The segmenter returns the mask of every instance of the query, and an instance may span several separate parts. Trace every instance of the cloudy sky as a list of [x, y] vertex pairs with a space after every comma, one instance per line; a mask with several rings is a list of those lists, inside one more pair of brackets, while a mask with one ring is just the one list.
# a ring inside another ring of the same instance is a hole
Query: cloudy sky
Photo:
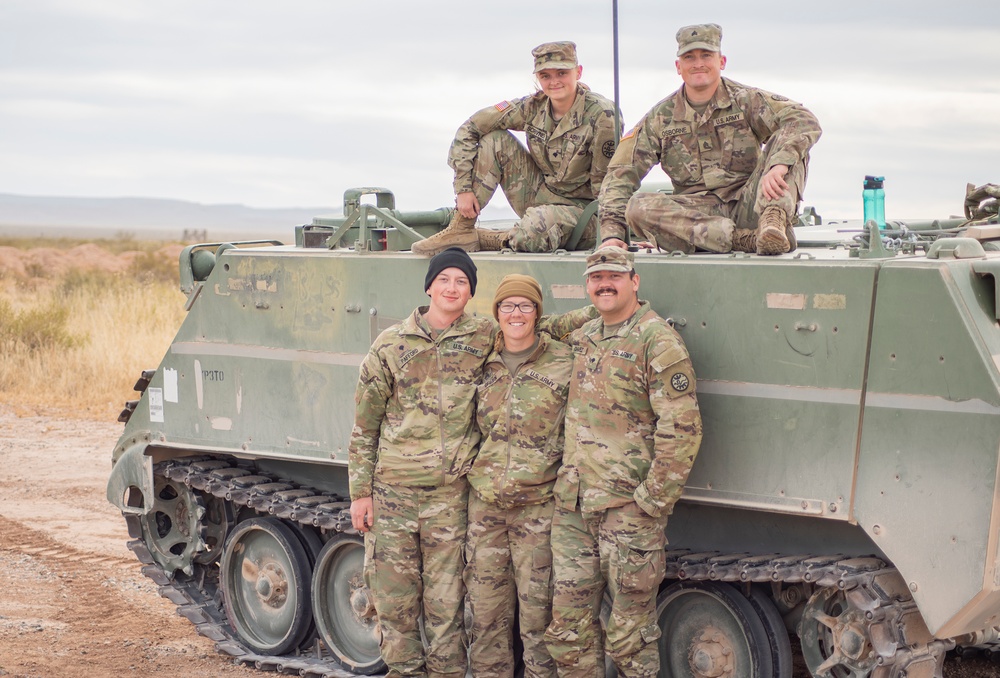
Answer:
[[[399, 0], [0, 0], [0, 192], [27, 195], [173, 198], [210, 204], [239, 203], [255, 207], [339, 206], [345, 188], [377, 184], [394, 190], [399, 209], [427, 209], [454, 204], [446, 151], [457, 127], [477, 109], [533, 91], [530, 49], [545, 40], [576, 40], [586, 83], [609, 98], [613, 96], [612, 0], [466, 2]], [[728, 77], [800, 100], [818, 115], [825, 133], [813, 151], [805, 202], [826, 217], [861, 218], [861, 181], [866, 173], [886, 176], [886, 213], [891, 218], [941, 217], [960, 212], [966, 183], [1000, 182], [1000, 6], [993, 0], [923, 3], [895, 0], [841, 0], [777, 5], [728, 0], [705, 3], [623, 0], [619, 3], [621, 102], [627, 128], [681, 83], [674, 69], [675, 31], [682, 25], [712, 21], [723, 25]]]

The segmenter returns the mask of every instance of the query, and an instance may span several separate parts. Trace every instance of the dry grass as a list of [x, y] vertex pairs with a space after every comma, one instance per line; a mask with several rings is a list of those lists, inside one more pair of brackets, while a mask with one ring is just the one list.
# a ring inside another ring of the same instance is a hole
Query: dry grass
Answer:
[[61, 241], [18, 241], [0, 241], [0, 400], [23, 413], [56, 413], [67, 416], [115, 420], [125, 400], [138, 397], [132, 388], [141, 370], [155, 368], [183, 319], [185, 297], [177, 288], [177, 256], [182, 246], [130, 241], [128, 249], [121, 243]]

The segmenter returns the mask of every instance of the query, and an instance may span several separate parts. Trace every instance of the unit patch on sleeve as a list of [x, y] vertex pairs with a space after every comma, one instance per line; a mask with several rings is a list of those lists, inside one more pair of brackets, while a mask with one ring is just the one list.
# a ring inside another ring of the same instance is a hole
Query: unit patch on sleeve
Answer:
[[683, 372], [676, 372], [670, 379], [671, 386], [678, 392], [685, 392], [688, 388], [690, 384], [690, 381], [687, 375]]

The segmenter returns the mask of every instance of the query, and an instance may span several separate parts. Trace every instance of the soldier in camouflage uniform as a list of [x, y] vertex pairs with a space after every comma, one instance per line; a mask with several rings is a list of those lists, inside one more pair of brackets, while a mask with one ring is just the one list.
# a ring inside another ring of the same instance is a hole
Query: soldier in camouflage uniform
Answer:
[[[572, 333], [567, 340], [575, 355], [565, 424], [566, 448], [554, 491], [556, 499], [551, 538], [554, 576], [553, 618], [544, 636], [561, 678], [591, 678], [604, 675], [603, 651], [613, 659], [620, 676], [654, 678], [659, 669], [656, 593], [664, 575], [667, 519], [684, 486], [701, 441], [702, 426], [695, 394], [695, 377], [689, 356], [678, 334], [638, 296], [639, 278], [633, 268], [632, 255], [617, 247], [602, 247], [587, 258], [586, 289], [602, 316]], [[612, 601], [603, 641], [599, 614], [605, 590]]]
[[510, 678], [514, 670], [512, 624], [517, 601], [526, 678], [555, 677], [555, 666], [544, 644], [543, 634], [551, 618], [551, 553], [549, 539], [553, 507], [552, 490], [563, 453], [563, 424], [572, 360], [570, 348], [537, 329], [542, 311], [541, 287], [533, 277], [513, 273], [503, 279], [495, 294], [493, 310], [502, 332], [485, 367], [483, 381], [478, 390], [477, 423], [483, 436], [478, 455], [468, 476], [471, 485], [465, 578], [472, 612], [470, 663], [473, 677]]
[[[407, 676], [465, 678], [467, 667], [464, 609], [463, 559], [469, 490], [466, 476], [474, 459], [480, 435], [475, 423], [475, 393], [497, 333], [492, 319], [467, 316], [464, 310], [476, 287], [476, 266], [462, 249], [448, 249], [431, 259], [425, 284], [431, 303], [414, 311], [409, 318], [379, 335], [362, 364], [356, 395], [356, 418], [349, 449], [349, 476], [353, 527], [365, 533], [365, 581], [372, 592], [382, 631], [381, 652], [392, 678]], [[425, 653], [418, 621], [422, 613], [428, 646]]]
[[[504, 101], [476, 113], [459, 128], [449, 154], [449, 164], [455, 171], [456, 212], [448, 228], [411, 246], [414, 252], [430, 255], [452, 245], [471, 251], [497, 250], [507, 246], [519, 251], [546, 252], [565, 246], [586, 205], [596, 199], [615, 145], [615, 119], [613, 103], [577, 81], [582, 73], [573, 41], [544, 43], [531, 51], [540, 91], [526, 97]], [[475, 228], [477, 216], [500, 186], [520, 220], [509, 232]], [[578, 245], [582, 249], [593, 247], [597, 221], [595, 216]], [[525, 131], [527, 139], [527, 150], [508, 130]]]
[[[771, 256], [795, 250], [793, 225], [806, 180], [809, 151], [822, 132], [815, 116], [801, 105], [782, 96], [740, 84], [721, 76], [727, 58], [720, 53], [722, 30], [716, 23], [681, 28], [677, 34], [678, 48], [677, 70], [685, 84], [657, 105], [621, 140], [601, 189], [599, 214], [604, 243], [622, 246], [628, 227], [663, 250], [726, 252], [736, 250]], [[658, 162], [671, 180], [674, 194], [634, 193], [651, 167]]]

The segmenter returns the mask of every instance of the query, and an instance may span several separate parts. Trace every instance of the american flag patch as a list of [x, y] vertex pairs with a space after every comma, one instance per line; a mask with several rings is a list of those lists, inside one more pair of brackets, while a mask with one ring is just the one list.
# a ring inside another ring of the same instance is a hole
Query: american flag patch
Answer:
[[624, 140], [634, 136], [638, 129], [638, 125], [629, 130], [625, 135], [620, 138]]
[[502, 112], [510, 107], [511, 105], [509, 101], [505, 100], [495, 105], [495, 108], [500, 112]]

